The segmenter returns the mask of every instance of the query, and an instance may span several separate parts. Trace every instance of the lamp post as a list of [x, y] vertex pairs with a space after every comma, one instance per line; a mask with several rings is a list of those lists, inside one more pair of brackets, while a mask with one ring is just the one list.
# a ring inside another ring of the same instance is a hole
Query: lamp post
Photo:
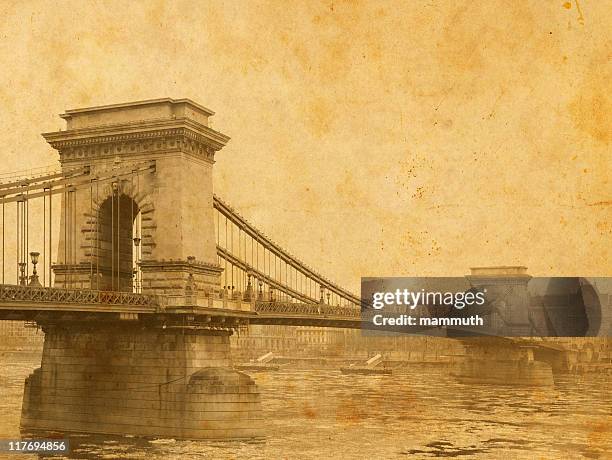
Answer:
[[34, 287], [41, 287], [41, 284], [38, 278], [36, 267], [39, 257], [39, 252], [30, 252], [31, 261], [33, 265], [33, 271], [31, 276], [30, 277], [29, 286]]

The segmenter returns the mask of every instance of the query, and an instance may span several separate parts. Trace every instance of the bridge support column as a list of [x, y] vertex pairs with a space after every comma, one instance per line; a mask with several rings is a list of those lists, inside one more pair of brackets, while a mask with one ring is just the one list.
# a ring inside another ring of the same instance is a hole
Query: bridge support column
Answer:
[[253, 380], [247, 375], [230, 368], [229, 331], [198, 330], [182, 328], [144, 327], [140, 324], [84, 324], [47, 325], [41, 366], [26, 379], [21, 424], [23, 431], [51, 430], [56, 431], [199, 439], [253, 438], [263, 436], [260, 396]]
[[551, 365], [545, 362], [534, 359], [533, 349], [516, 344], [504, 338], [492, 337], [468, 337], [460, 339], [465, 347], [466, 357], [453, 371], [453, 375], [460, 381], [467, 384], [488, 384], [537, 387], [554, 387], [554, 379]]

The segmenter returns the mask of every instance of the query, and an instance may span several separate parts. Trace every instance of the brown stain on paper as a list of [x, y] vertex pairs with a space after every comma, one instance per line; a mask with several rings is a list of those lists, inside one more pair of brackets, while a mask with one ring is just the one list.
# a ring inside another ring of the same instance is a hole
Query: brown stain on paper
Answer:
[[608, 41], [607, 46], [600, 51], [598, 55], [593, 57], [586, 70], [578, 91], [569, 106], [573, 122], [578, 129], [591, 137], [594, 141], [599, 142], [609, 148], [612, 137], [612, 41]]

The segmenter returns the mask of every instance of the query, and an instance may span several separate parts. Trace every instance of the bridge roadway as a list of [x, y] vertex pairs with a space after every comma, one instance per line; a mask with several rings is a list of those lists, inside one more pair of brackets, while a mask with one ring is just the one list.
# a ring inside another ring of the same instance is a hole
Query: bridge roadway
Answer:
[[[265, 325], [306, 326], [380, 330], [380, 326], [375, 326], [371, 320], [364, 319], [359, 308], [315, 303], [306, 303], [256, 300], [248, 301], [225, 299], [219, 295], [212, 295], [197, 305], [184, 296], [179, 297], [122, 292], [6, 285], [0, 285], [0, 320], [19, 320], [43, 323], [109, 321], [140, 321], [144, 324], [159, 324], [208, 329], [234, 329], [248, 324]], [[386, 326], [385, 331], [406, 333], [405, 326]], [[411, 333], [432, 328], [411, 329]], [[433, 328], [443, 335], [442, 328]], [[235, 308], [225, 308], [230, 305]]]
[[[353, 307], [260, 300], [239, 303], [250, 306], [248, 310], [219, 307], [228, 301], [220, 297], [209, 299], [209, 306], [170, 303], [168, 297], [124, 292], [85, 290], [7, 285], [0, 285], [0, 320], [16, 320], [37, 322], [41, 324], [67, 322], [124, 321], [139, 321], [144, 325], [220, 330], [235, 329], [248, 324], [268, 325], [305, 326], [382, 330], [369, 320], [364, 320], [361, 312]], [[542, 341], [540, 337], [497, 337], [518, 346], [530, 346], [553, 351], [562, 351], [564, 347]], [[447, 330], [440, 328], [428, 328], [437, 330], [440, 334], [430, 334], [450, 337], [460, 340], [471, 335], [469, 331]], [[385, 331], [406, 333], [405, 326], [392, 327], [386, 326]], [[420, 332], [412, 327], [411, 332]], [[485, 331], [480, 336], [488, 336]]]
[[207, 306], [196, 305], [163, 296], [121, 292], [22, 286], [12, 285], [0, 285], [0, 320], [53, 321], [139, 320], [147, 322], [159, 321], [205, 328], [233, 328], [248, 324], [275, 325], [293, 325], [350, 328], [362, 328], [362, 321], [360, 311], [354, 308], [317, 304], [266, 301], [238, 302], [243, 308], [223, 308], [222, 305], [231, 303], [221, 297], [209, 298]]

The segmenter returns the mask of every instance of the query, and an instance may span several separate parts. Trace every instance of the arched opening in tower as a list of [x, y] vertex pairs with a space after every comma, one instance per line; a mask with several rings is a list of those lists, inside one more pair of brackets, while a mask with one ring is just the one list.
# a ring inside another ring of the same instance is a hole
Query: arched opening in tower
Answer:
[[139, 292], [138, 264], [140, 257], [139, 253], [140, 247], [140, 211], [136, 202], [130, 197], [122, 193], [116, 192], [113, 196], [106, 199], [99, 208], [97, 239], [97, 259], [95, 271], [98, 279], [93, 280], [93, 289], [109, 291]]

